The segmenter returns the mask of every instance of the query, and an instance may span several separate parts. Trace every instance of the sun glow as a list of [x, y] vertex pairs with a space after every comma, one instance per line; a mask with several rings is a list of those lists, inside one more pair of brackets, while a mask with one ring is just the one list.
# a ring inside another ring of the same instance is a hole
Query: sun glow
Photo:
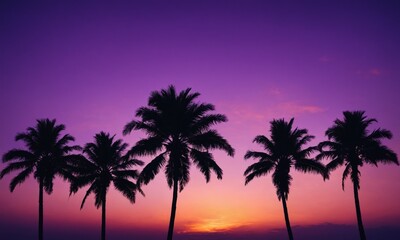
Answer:
[[198, 222], [187, 224], [182, 232], [183, 233], [190, 233], [209, 232], [207, 233], [214, 232], [221, 232], [230, 231], [238, 228], [244, 226], [244, 224], [232, 221], [223, 217], [220, 218], [206, 219], [198, 221]]

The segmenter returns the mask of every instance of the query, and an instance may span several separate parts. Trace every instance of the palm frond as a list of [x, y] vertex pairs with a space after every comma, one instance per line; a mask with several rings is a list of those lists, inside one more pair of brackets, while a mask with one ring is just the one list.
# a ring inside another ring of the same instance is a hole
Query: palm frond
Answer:
[[81, 204], [80, 209], [82, 209], [87, 198], [91, 193], [95, 191], [97, 182], [93, 182], [87, 191], [83, 199]]
[[157, 119], [160, 117], [160, 113], [157, 109], [146, 107], [139, 107], [141, 108], [137, 109], [135, 116], [137, 117], [141, 117], [142, 118], [142, 122], [153, 121], [155, 120], [153, 119]]
[[373, 131], [367, 138], [378, 140], [385, 138], [386, 139], [391, 139], [393, 136], [391, 132], [389, 130], [383, 129], [377, 128], [379, 129], [373, 130]]
[[168, 186], [171, 188], [173, 185], [175, 180], [179, 183], [179, 187], [180, 191], [182, 191], [190, 179], [190, 171], [189, 173], [190, 166], [190, 162], [189, 157], [187, 152], [187, 148], [183, 148], [185, 149], [179, 149], [183, 151], [169, 151], [168, 162], [166, 163], [165, 170], [165, 175], [167, 180]]
[[124, 178], [122, 178], [118, 177], [114, 179], [113, 183], [116, 189], [122, 193], [131, 203], [135, 203], [135, 193], [137, 188], [135, 184], [132, 182]]
[[76, 193], [79, 189], [92, 183], [95, 182], [97, 176], [96, 173], [91, 172], [93, 173], [86, 175], [82, 175], [74, 176], [72, 181], [70, 183], [70, 195]]
[[34, 162], [32, 161], [22, 161], [20, 162], [13, 162], [7, 165], [0, 173], [0, 179], [1, 179], [7, 174], [8, 174], [13, 171], [23, 169], [29, 168], [33, 168], [34, 166]]
[[128, 153], [131, 156], [138, 156], [153, 155], [155, 154], [163, 148], [163, 139], [158, 136], [153, 136], [155, 137], [150, 137], [143, 139], [139, 140], [131, 149]]
[[33, 171], [34, 170], [33, 167], [28, 167], [22, 171], [16, 176], [11, 180], [9, 187], [11, 192], [13, 192], [16, 186], [24, 182], [26, 179]]
[[274, 144], [270, 139], [263, 135], [259, 135], [254, 138], [253, 142], [260, 144], [264, 147], [264, 149], [270, 152], [273, 152], [274, 150]]
[[389, 164], [394, 164], [399, 165], [397, 154], [386, 146], [380, 144], [380, 143], [376, 142], [372, 142], [372, 143], [365, 144], [365, 147], [363, 151], [363, 157], [365, 162], [377, 166], [378, 163]]
[[327, 171], [330, 172], [336, 169], [340, 166], [344, 164], [344, 159], [342, 158], [333, 158], [332, 161], [329, 162], [326, 166]]
[[[179, 169], [179, 186], [181, 192], [190, 180], [190, 173], [189, 171], [190, 167], [190, 163], [189, 158], [185, 153], [184, 155], [180, 161], [181, 162], [181, 166]], [[167, 164], [166, 169], [168, 169], [168, 165]]]
[[307, 132], [306, 130], [305, 133], [299, 132], [301, 133], [299, 137], [302, 136], [301, 139], [298, 140], [297, 144], [298, 146], [302, 146], [306, 144], [311, 141], [311, 140], [315, 138], [315, 137], [311, 135], [307, 135], [306, 136]]
[[274, 161], [274, 160], [272, 156], [268, 154], [263, 152], [253, 151], [247, 151], [245, 155], [244, 154], [244, 159], [255, 158], [255, 159], [259, 159], [261, 161]]
[[283, 197], [286, 201], [287, 200], [289, 192], [292, 179], [291, 175], [289, 173], [289, 165], [285, 164], [281, 167], [279, 163], [275, 168], [275, 170], [272, 175], [273, 183], [276, 188], [276, 193], [278, 197], [278, 200], [281, 200]]
[[53, 191], [54, 184], [53, 181], [55, 177], [55, 171], [53, 175], [53, 173], [49, 174], [48, 175], [43, 177], [43, 187], [45, 192], [50, 195]]
[[211, 170], [213, 170], [215, 174], [216, 174], [218, 179], [222, 179], [223, 170], [222, 172], [222, 170], [213, 159], [213, 155], [207, 152], [202, 152], [195, 149], [192, 149], [190, 153], [191, 157], [193, 161], [197, 166], [203, 174], [205, 176], [207, 183], [208, 181], [209, 183]]
[[[303, 158], [308, 157], [317, 150], [317, 147], [316, 146], [308, 147], [304, 149], [301, 150], [301, 144], [299, 148], [295, 153], [292, 154], [296, 157], [294, 158]], [[320, 159], [314, 159], [318, 161]]]
[[125, 125], [123, 131], [123, 135], [127, 135], [128, 134], [133, 130], [135, 129], [138, 124], [138, 122], [134, 120], [132, 121], [131, 121]]
[[244, 174], [246, 177], [246, 179], [245, 184], [249, 183], [254, 177], [258, 177], [261, 176], [266, 175], [271, 171], [274, 169], [275, 165], [272, 161], [261, 161], [251, 165], [245, 170]]
[[3, 155], [2, 160], [5, 163], [14, 160], [26, 161], [30, 161], [34, 160], [35, 156], [32, 152], [26, 150], [18, 149], [12, 149]]
[[82, 150], [82, 147], [78, 145], [75, 145], [71, 146], [63, 146], [62, 148], [62, 152], [65, 154], [69, 154], [69, 153], [74, 151], [78, 151]]
[[351, 173], [351, 165], [349, 164], [347, 164], [344, 171], [342, 175], [342, 189], [344, 190], [345, 185], [345, 181], [350, 173]]
[[[193, 104], [195, 103], [190, 103], [190, 100], [188, 103], [188, 108], [189, 112], [191, 112], [193, 116], [198, 117], [202, 117], [213, 116], [211, 115], [207, 115], [208, 112], [213, 111], [215, 110], [215, 106], [213, 104], [205, 103]], [[223, 115], [217, 114], [216, 115], [212, 115], [215, 116], [221, 119], [220, 117], [222, 117], [223, 122], [227, 118]]]
[[197, 133], [210, 128], [210, 127], [219, 123], [226, 122], [227, 120], [226, 116], [221, 114], [209, 114], [211, 115], [206, 115], [199, 118], [192, 126], [192, 128], [193, 132]]
[[129, 177], [133, 179], [137, 179], [139, 177], [139, 173], [138, 170], [113, 170], [111, 173], [118, 178], [127, 178]]
[[324, 141], [320, 143], [319, 142], [318, 147], [319, 151], [323, 152], [324, 150], [322, 149], [326, 148], [333, 149], [337, 149], [341, 147], [337, 142], [329, 141]]
[[228, 143], [226, 139], [225, 139], [214, 130], [209, 130], [207, 131], [202, 133], [194, 136], [189, 139], [188, 142], [197, 148], [210, 149], [208, 150], [217, 149], [224, 150], [229, 156], [233, 156], [234, 154], [234, 150], [230, 144]]
[[329, 177], [329, 173], [324, 165], [321, 163], [312, 159], [297, 159], [295, 162], [295, 169], [305, 173], [314, 173], [322, 175], [324, 179], [328, 179]]
[[114, 165], [113, 169], [116, 170], [125, 169], [129, 168], [133, 166], [140, 166], [144, 165], [144, 162], [140, 160], [132, 158], [128, 158], [130, 157], [127, 155], [126, 155], [122, 157], [121, 162], [115, 165]]
[[319, 161], [325, 159], [330, 159], [337, 158], [338, 152], [336, 151], [328, 151], [326, 150], [321, 152], [314, 158]]
[[151, 181], [160, 170], [160, 168], [164, 165], [166, 160], [164, 156], [165, 153], [162, 153], [156, 157], [149, 163], [144, 167], [139, 176], [138, 181], [139, 186], [144, 183], [146, 185]]
[[65, 135], [61, 137], [57, 142], [56, 140], [55, 146], [60, 149], [61, 149], [66, 146], [69, 142], [73, 142], [75, 139], [74, 137], [68, 134], [65, 134]]

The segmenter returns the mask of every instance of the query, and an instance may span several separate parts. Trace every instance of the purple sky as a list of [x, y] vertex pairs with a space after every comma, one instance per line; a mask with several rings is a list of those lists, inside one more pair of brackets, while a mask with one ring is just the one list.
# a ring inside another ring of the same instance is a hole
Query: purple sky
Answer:
[[[308, 129], [316, 138], [313, 144], [325, 139], [324, 132], [344, 110], [365, 110], [369, 117], [377, 118], [379, 122], [373, 127], [383, 127], [392, 131], [395, 138], [385, 143], [400, 154], [400, 43], [400, 1], [130, 1], [33, 1], [7, 1], [0, 1], [0, 99], [1, 123], [0, 154], [21, 144], [14, 142], [15, 134], [33, 125], [38, 118], [54, 118], [67, 126], [67, 132], [76, 137], [76, 144], [83, 144], [92, 140], [94, 134], [102, 130], [115, 134], [132, 145], [143, 134], [138, 132], [124, 138], [121, 133], [124, 125], [133, 118], [135, 109], [146, 104], [150, 92], [173, 84], [180, 90], [189, 87], [201, 94], [200, 101], [214, 103], [218, 112], [227, 115], [229, 122], [217, 128], [237, 150], [233, 160], [220, 153], [215, 153], [225, 174], [223, 181], [212, 180], [206, 185], [202, 176], [195, 172], [178, 205], [177, 228], [182, 230], [205, 221], [223, 221], [239, 228], [255, 225], [271, 229], [284, 227], [281, 205], [277, 200], [269, 176], [244, 187], [243, 170], [251, 163], [243, 160], [244, 151], [258, 147], [251, 142], [255, 135], [267, 134], [268, 124], [273, 118], [294, 117], [296, 126]], [[288, 202], [295, 234], [300, 239], [309, 239], [307, 231], [315, 226], [319, 229], [329, 228], [332, 233], [356, 234], [353, 198], [350, 191], [342, 192], [340, 184], [342, 170], [338, 170], [325, 184], [319, 177], [296, 174]], [[367, 232], [371, 240], [379, 231], [400, 235], [400, 192], [400, 168], [395, 166], [381, 166], [377, 168], [366, 167], [362, 172], [361, 199]], [[171, 192], [166, 186], [164, 176], [160, 175], [145, 188], [146, 198], [140, 198], [133, 207], [115, 192], [111, 192], [111, 197], [118, 207], [109, 207], [109, 235], [115, 239], [124, 239], [114, 234], [120, 228], [130, 233], [129, 228], [136, 229], [144, 236], [153, 236], [149, 225], [153, 220], [157, 229], [166, 230], [170, 205]], [[75, 227], [74, 236], [83, 236], [83, 231], [91, 239], [96, 239], [100, 214], [89, 200], [83, 211], [78, 210], [83, 191], [69, 198], [67, 184], [57, 181], [53, 195], [45, 197], [45, 233], [49, 239], [55, 239], [53, 233]], [[37, 212], [37, 184], [31, 179], [9, 194], [8, 187], [12, 175], [8, 175], [0, 183], [0, 228], [3, 232], [35, 236]], [[127, 220], [121, 218], [127, 205], [131, 214]], [[215, 239], [232, 239], [220, 235], [214, 234]], [[202, 209], [201, 213], [191, 213], [190, 209]], [[18, 225], [27, 231], [15, 231]], [[388, 189], [392, 189], [390, 198], [386, 197]], [[85, 226], [81, 232], [76, 226]], [[350, 190], [350, 181], [345, 184]], [[143, 225], [136, 222], [143, 219]]]

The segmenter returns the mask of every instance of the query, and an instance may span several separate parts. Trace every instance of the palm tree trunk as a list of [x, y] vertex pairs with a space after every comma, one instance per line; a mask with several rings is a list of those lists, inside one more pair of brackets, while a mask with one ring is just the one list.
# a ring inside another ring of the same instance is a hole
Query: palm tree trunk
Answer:
[[357, 218], [359, 234], [360, 234], [360, 239], [362, 240], [366, 240], [366, 237], [362, 221], [361, 211], [360, 206], [359, 200], [358, 191], [357, 185], [353, 183], [354, 195], [355, 201], [355, 205]]
[[285, 198], [283, 197], [282, 196], [282, 201], [284, 213], [285, 220], [286, 226], [288, 232], [289, 238], [291, 240], [293, 240], [293, 236], [291, 228], [290, 223], [288, 212], [288, 211]]
[[176, 209], [178, 194], [178, 181], [176, 180], [174, 180], [173, 189], [173, 195], [171, 211], [169, 227], [167, 240], [171, 240], [173, 239], [174, 223], [175, 219]]
[[39, 214], [38, 231], [38, 238], [39, 240], [43, 240], [43, 181], [40, 177], [39, 184]]
[[102, 218], [101, 235], [101, 239], [104, 240], [106, 239], [106, 197], [104, 194], [102, 204]]

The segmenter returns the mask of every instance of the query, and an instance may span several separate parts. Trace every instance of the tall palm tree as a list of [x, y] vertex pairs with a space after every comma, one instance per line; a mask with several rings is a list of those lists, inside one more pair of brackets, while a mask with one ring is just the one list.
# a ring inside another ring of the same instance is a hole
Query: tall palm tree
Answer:
[[101, 132], [95, 135], [95, 141], [92, 143], [87, 143], [82, 151], [88, 158], [82, 158], [75, 162], [74, 168], [75, 178], [71, 185], [71, 193], [76, 193], [79, 188], [90, 185], [81, 203], [82, 210], [87, 197], [93, 192], [95, 196], [95, 205], [97, 208], [102, 207], [101, 239], [104, 240], [106, 235], [106, 194], [112, 182], [116, 189], [129, 199], [130, 202], [134, 203], [137, 190], [141, 191], [132, 180], [137, 178], [139, 174], [137, 170], [132, 170], [131, 167], [137, 165], [143, 165], [143, 162], [126, 156], [124, 152], [128, 145], [120, 139], [114, 141], [114, 136], [111, 137], [108, 133]]
[[24, 142], [26, 149], [12, 149], [3, 155], [3, 162], [9, 164], [0, 172], [0, 179], [11, 172], [21, 170], [10, 182], [10, 191], [13, 192], [16, 186], [24, 182], [32, 173], [39, 185], [39, 210], [38, 233], [38, 239], [43, 240], [43, 190], [50, 195], [53, 190], [53, 180], [56, 176], [60, 176], [65, 179], [70, 179], [71, 175], [69, 166], [69, 162], [79, 155], [71, 154], [72, 151], [81, 149], [79, 146], [69, 146], [68, 144], [75, 140], [70, 134], [60, 135], [65, 128], [63, 124], [57, 125], [55, 119], [52, 120], [46, 119], [37, 120], [36, 126], [27, 128], [26, 132], [17, 134], [15, 140]]
[[265, 152], [253, 151], [247, 151], [244, 157], [245, 159], [254, 158], [259, 161], [251, 165], [244, 171], [245, 179], [245, 184], [247, 184], [255, 178], [265, 175], [272, 172], [272, 179], [277, 191], [278, 200], [282, 201], [286, 226], [290, 240], [294, 240], [290, 224], [288, 211], [286, 203], [288, 199], [289, 189], [292, 179], [290, 172], [292, 165], [297, 170], [307, 173], [309, 172], [321, 174], [324, 178], [328, 178], [324, 165], [310, 157], [316, 147], [311, 147], [303, 148], [305, 144], [315, 137], [308, 135], [307, 129], [300, 129], [292, 127], [294, 119], [292, 118], [288, 123], [284, 119], [274, 120], [270, 122], [270, 130], [271, 134], [270, 138], [263, 135], [257, 135], [253, 141], [259, 144], [264, 148]]
[[342, 179], [342, 187], [344, 191], [344, 181], [349, 175], [353, 183], [354, 198], [360, 239], [365, 240], [366, 237], [362, 221], [358, 192], [360, 188], [360, 174], [359, 167], [362, 167], [364, 163], [376, 165], [379, 163], [392, 163], [399, 164], [396, 154], [390, 149], [381, 143], [381, 139], [391, 139], [392, 135], [390, 131], [378, 128], [370, 132], [368, 128], [376, 119], [367, 118], [364, 111], [344, 111], [344, 120], [336, 119], [333, 126], [328, 129], [325, 134], [329, 140], [320, 143], [319, 148], [321, 152], [317, 157], [318, 159], [327, 158], [333, 160], [327, 164], [328, 171], [332, 171], [343, 165], [345, 166]]
[[146, 155], [157, 156], [145, 166], [140, 175], [138, 181], [139, 184], [148, 184], [160, 170], [164, 165], [167, 182], [170, 188], [173, 187], [173, 195], [168, 235], [167, 239], [172, 240], [178, 194], [178, 187], [181, 192], [189, 181], [189, 171], [191, 163], [194, 163], [204, 175], [208, 183], [210, 179], [211, 170], [216, 174], [218, 179], [222, 179], [223, 171], [217, 164], [209, 150], [218, 149], [225, 151], [229, 156], [233, 156], [234, 150], [224, 138], [217, 131], [210, 129], [213, 125], [228, 121], [224, 115], [209, 113], [215, 109], [212, 104], [194, 102], [200, 94], [196, 92], [192, 93], [190, 88], [177, 93], [174, 86], [170, 86], [166, 89], [152, 92], [148, 100], [148, 106], [139, 108], [136, 112], [136, 116], [140, 120], [134, 120], [128, 123], [124, 129], [124, 134], [128, 134], [133, 130], [142, 130], [147, 133], [147, 138], [141, 139], [130, 149], [130, 154], [142, 156]]

